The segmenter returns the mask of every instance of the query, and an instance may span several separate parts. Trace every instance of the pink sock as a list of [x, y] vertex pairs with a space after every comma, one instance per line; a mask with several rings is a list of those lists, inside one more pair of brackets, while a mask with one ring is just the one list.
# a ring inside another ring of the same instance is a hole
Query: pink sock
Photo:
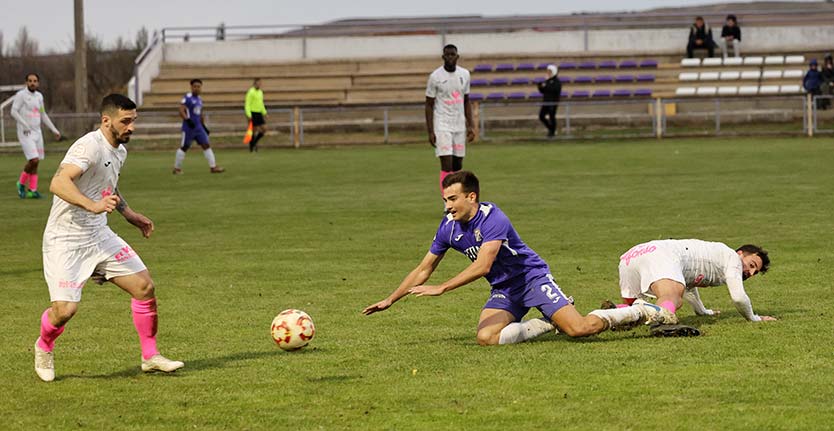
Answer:
[[29, 177], [29, 189], [33, 191], [36, 191], [38, 186], [38, 175], [36, 174], [30, 174]]
[[454, 172], [450, 171], [445, 171], [441, 170], [439, 176], [439, 181], [441, 193], [442, 193], [443, 189], [443, 184], [442, 186], [443, 180], [450, 174]]
[[48, 315], [50, 308], [47, 308], [43, 313], [41, 317], [40, 336], [37, 342], [38, 346], [45, 351], [49, 352], [53, 351], [55, 340], [64, 332], [65, 326], [57, 327], [50, 323]]
[[24, 171], [22, 171], [19, 178], [19, 183], [25, 186], [29, 181], [30, 174], [29, 174]]
[[157, 309], [156, 298], [144, 300], [131, 299], [131, 305], [134, 325], [139, 336], [143, 359], [147, 359], [159, 353], [156, 346], [157, 320]]
[[659, 306], [668, 310], [669, 312], [674, 313], [675, 313], [676, 309], [674, 302], [670, 301], [665, 301], [659, 304]]

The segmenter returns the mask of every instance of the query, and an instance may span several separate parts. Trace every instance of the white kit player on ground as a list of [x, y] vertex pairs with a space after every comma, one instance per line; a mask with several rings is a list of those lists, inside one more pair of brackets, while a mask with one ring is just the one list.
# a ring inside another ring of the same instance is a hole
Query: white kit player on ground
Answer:
[[48, 285], [51, 303], [41, 316], [40, 336], [35, 343], [35, 371], [42, 380], [51, 381], [55, 378], [53, 354], [55, 340], [64, 330], [66, 324], [77, 311], [84, 285], [91, 276], [112, 282], [132, 296], [131, 305], [134, 324], [138, 333], [142, 352], [141, 369], [146, 372], [155, 371], [172, 372], [184, 366], [182, 362], [170, 360], [160, 355], [156, 347], [157, 313], [154, 284], [145, 265], [134, 250], [107, 226], [107, 214], [117, 209], [127, 221], [140, 229], [144, 237], [149, 238], [154, 229], [152, 221], [143, 215], [132, 210], [119, 192], [118, 185], [119, 174], [128, 154], [125, 146], [134, 130], [137, 113], [135, 104], [125, 96], [112, 94], [102, 100], [100, 128], [81, 137], [68, 150], [52, 180], [50, 188], [54, 195], [52, 206], [43, 237], [43, 253], [44, 275]]
[[[679, 240], [658, 240], [634, 246], [620, 257], [619, 276], [621, 295], [625, 304], [630, 304], [639, 298], [654, 297], [658, 306], [673, 314], [681, 307], [683, 299], [689, 303], [697, 315], [714, 315], [720, 312], [706, 308], [700, 298], [698, 287], [727, 285], [729, 293], [739, 313], [749, 321], [767, 321], [776, 319], [770, 316], [759, 316], [754, 313], [751, 302], [744, 289], [743, 281], [759, 273], [768, 272], [770, 261], [767, 251], [756, 245], [746, 244], [735, 250], [720, 242], [710, 242], [694, 239]], [[671, 327], [669, 335], [687, 335], [674, 333], [676, 329]]]
[[17, 135], [27, 162], [22, 171], [16, 184], [18, 196], [22, 199], [28, 197], [37, 199], [41, 197], [38, 191], [38, 169], [39, 161], [44, 159], [45, 155], [44, 146], [44, 141], [41, 129], [41, 123], [45, 124], [55, 135], [56, 139], [61, 140], [61, 134], [50, 119], [45, 110], [43, 95], [38, 91], [39, 85], [39, 75], [30, 72], [26, 77], [26, 87], [18, 91], [14, 96], [10, 113], [17, 123]]
[[432, 72], [427, 83], [425, 107], [425, 115], [429, 142], [435, 149], [436, 156], [440, 159], [441, 167], [439, 178], [442, 198], [442, 182], [447, 175], [461, 170], [466, 148], [466, 143], [474, 140], [474, 134], [471, 105], [469, 100], [470, 82], [470, 72], [456, 64], [459, 58], [457, 47], [450, 44], [443, 48], [443, 65]]

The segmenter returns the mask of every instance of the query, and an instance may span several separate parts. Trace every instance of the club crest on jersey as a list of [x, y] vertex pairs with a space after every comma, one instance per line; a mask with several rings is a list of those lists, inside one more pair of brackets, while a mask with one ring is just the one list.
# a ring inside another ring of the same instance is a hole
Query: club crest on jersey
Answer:
[[481, 242], [483, 239], [482, 234], [480, 228], [476, 228], [474, 231], [474, 235], [476, 242]]

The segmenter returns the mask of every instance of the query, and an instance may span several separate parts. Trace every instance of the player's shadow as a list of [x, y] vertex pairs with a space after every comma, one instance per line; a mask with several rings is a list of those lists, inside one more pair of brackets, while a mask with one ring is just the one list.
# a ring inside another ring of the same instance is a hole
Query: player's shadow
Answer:
[[[222, 368], [233, 362], [257, 359], [264, 357], [286, 354], [296, 355], [313, 353], [316, 349], [304, 349], [294, 352], [284, 352], [276, 350], [266, 351], [240, 352], [218, 357], [189, 360], [185, 359], [185, 366], [180, 372], [176, 372], [166, 376], [175, 377], [189, 372], [215, 368]], [[73, 379], [115, 379], [138, 376], [144, 374], [138, 365], [121, 370], [104, 374], [69, 374], [56, 376], [56, 380]], [[157, 374], [166, 374], [164, 373], [154, 373]]]

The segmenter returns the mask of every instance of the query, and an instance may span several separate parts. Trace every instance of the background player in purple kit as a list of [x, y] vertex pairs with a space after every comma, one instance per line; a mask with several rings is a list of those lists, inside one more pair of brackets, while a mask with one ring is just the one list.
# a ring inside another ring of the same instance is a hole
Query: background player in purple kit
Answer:
[[202, 82], [199, 78], [190, 80], [191, 92], [185, 94], [181, 102], [179, 109], [179, 114], [183, 120], [182, 129], [182, 137], [181, 146], [176, 153], [173, 174], [177, 175], [182, 173], [182, 163], [192, 142], [196, 140], [199, 145], [204, 149], [203, 153], [208, 162], [211, 173], [223, 173], [225, 169], [216, 165], [215, 155], [210, 147], [209, 138], [210, 130], [206, 127], [203, 112], [202, 100], [200, 96], [202, 86]]
[[[574, 308], [572, 299], [563, 293], [555, 281], [546, 262], [523, 242], [507, 217], [494, 203], [479, 201], [479, 181], [471, 171], [460, 171], [446, 176], [442, 183], [444, 200], [448, 213], [441, 222], [429, 251], [420, 263], [387, 298], [365, 308], [362, 312], [367, 315], [387, 309], [395, 302], [410, 293], [419, 296], [436, 296], [485, 277], [492, 287], [491, 294], [480, 315], [477, 336], [478, 343], [482, 345], [508, 344], [525, 341], [557, 328], [571, 337], [594, 335], [623, 322], [640, 321], [653, 321], [662, 311], [661, 307], [638, 300], [631, 306], [616, 309], [592, 311], [588, 316], [583, 316]], [[467, 268], [451, 279], [437, 286], [424, 285], [450, 247], [467, 256], [473, 262]], [[545, 318], [521, 321], [531, 307], [536, 307]]]

